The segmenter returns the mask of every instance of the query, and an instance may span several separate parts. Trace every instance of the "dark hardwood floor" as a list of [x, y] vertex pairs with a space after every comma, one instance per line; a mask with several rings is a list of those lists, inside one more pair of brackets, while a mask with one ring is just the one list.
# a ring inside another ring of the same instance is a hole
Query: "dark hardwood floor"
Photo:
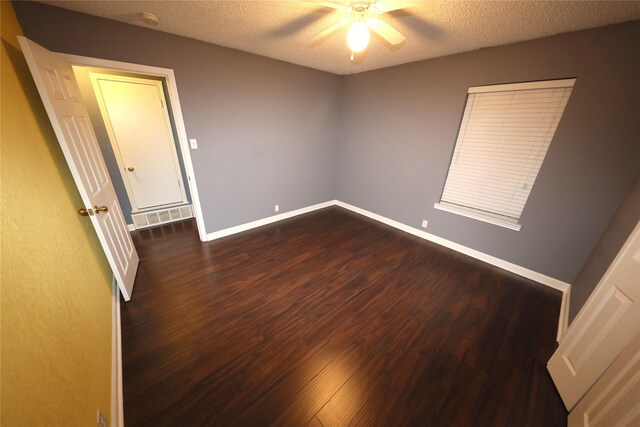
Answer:
[[566, 412], [545, 367], [554, 348], [561, 293], [557, 291], [370, 220], [335, 206], [209, 243], [199, 242], [194, 221], [188, 221], [132, 233], [142, 259], [131, 303], [122, 303], [125, 425], [132, 426], [379, 426], [566, 426]]

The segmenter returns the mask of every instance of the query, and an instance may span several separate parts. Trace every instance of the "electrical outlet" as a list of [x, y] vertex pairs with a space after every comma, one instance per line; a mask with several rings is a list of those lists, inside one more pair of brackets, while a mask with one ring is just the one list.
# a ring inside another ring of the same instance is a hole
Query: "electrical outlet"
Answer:
[[422, 223], [422, 228], [425, 228], [426, 230], [428, 223], [428, 221], [427, 220], [423, 220]]
[[274, 212], [279, 212], [280, 208], [278, 204], [277, 203], [274, 207]]
[[198, 144], [196, 139], [189, 139], [191, 149], [198, 149]]
[[100, 427], [107, 427], [107, 420], [100, 410], [98, 410], [97, 413], [97, 425]]

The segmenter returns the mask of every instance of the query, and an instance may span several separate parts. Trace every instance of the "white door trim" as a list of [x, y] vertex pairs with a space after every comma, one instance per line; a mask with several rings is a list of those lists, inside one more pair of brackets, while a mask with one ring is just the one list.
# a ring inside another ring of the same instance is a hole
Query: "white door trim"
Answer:
[[68, 54], [56, 52], [73, 65], [95, 67], [118, 71], [122, 71], [136, 73], [163, 78], [166, 82], [169, 96], [169, 100], [171, 105], [186, 173], [187, 175], [187, 184], [189, 187], [199, 235], [201, 241], [207, 241], [207, 235], [204, 222], [196, 179], [190, 152], [189, 144], [180, 104], [174, 71], [170, 69], [138, 64], [129, 63], [104, 59]]
[[111, 427], [124, 427], [123, 402], [123, 386], [122, 363], [121, 327], [120, 306], [120, 296], [117, 283], [114, 276], [113, 283], [112, 306], [112, 368], [111, 391], [111, 402], [110, 423]]
[[560, 315], [558, 325], [558, 329], [556, 341], [561, 342], [565, 335], [568, 328], [569, 322], [569, 310], [571, 295], [571, 287], [568, 287], [563, 291], [560, 310]]

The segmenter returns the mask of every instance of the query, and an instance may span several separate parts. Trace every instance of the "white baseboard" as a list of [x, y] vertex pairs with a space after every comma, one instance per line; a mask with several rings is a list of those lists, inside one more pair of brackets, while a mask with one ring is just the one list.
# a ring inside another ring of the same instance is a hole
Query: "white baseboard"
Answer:
[[564, 337], [569, 325], [569, 311], [570, 301], [571, 289], [570, 287], [565, 291], [563, 292], [560, 310], [560, 314], [558, 323], [557, 342], [560, 342]]
[[252, 229], [296, 216], [313, 211], [335, 205], [337, 201], [333, 200], [280, 214], [254, 221], [236, 226], [228, 228], [207, 234], [207, 241], [210, 241]]
[[434, 243], [441, 245], [490, 264], [563, 292], [558, 325], [557, 340], [559, 341], [563, 337], [568, 325], [568, 313], [570, 292], [571, 286], [570, 284], [543, 274], [484, 253], [417, 229], [374, 213], [340, 201], [336, 201], [336, 205], [383, 223]]
[[112, 317], [112, 359], [111, 398], [110, 425], [113, 427], [124, 427], [123, 406], [122, 360], [120, 305], [120, 295], [115, 276], [113, 280]]
[[467, 247], [398, 222], [382, 216], [343, 202], [337, 201], [337, 205], [373, 219], [416, 236], [430, 241], [501, 268], [558, 290], [564, 292], [570, 288], [570, 284], [501, 259]]
[[565, 282], [507, 261], [434, 235], [388, 218], [338, 200], [333, 200], [322, 203], [232, 227], [208, 234], [206, 239], [209, 241], [228, 236], [285, 219], [334, 205], [336, 205], [413, 235], [451, 249], [529, 279], [563, 292], [558, 327], [557, 339], [560, 340], [568, 326], [568, 310], [571, 284]]

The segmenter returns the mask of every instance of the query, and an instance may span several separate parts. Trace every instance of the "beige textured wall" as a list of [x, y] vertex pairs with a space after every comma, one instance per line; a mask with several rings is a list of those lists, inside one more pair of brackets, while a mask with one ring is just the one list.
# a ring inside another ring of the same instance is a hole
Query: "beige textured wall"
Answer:
[[81, 201], [16, 40], [21, 31], [10, 2], [1, 1], [1, 101], [0, 105], [1, 165], [1, 402], [0, 425], [5, 426], [96, 426], [96, 411], [99, 407], [107, 417], [110, 412], [111, 362], [111, 284], [112, 276], [89, 220], [74, 213]]

